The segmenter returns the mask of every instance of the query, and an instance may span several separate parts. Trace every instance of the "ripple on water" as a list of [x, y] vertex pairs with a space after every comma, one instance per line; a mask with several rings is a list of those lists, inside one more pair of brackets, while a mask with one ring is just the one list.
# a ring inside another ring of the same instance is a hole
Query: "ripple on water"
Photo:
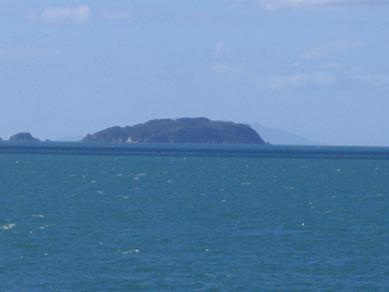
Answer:
[[47, 229], [48, 227], [49, 229], [49, 225], [47, 224], [45, 224], [41, 226], [35, 228], [30, 231], [30, 234], [32, 234], [38, 231]]
[[139, 180], [141, 177], [146, 176], [146, 173], [138, 173], [140, 174], [136, 174], [133, 179], [134, 180]]

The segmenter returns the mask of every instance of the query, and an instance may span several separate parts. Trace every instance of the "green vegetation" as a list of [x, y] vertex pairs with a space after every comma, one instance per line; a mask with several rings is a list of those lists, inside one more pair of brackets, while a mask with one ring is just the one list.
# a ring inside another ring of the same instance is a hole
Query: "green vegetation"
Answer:
[[122, 143], [172, 143], [217, 144], [263, 144], [264, 142], [257, 132], [247, 125], [232, 122], [218, 121], [212, 121], [207, 118], [181, 118], [176, 120], [170, 119], [162, 119], [152, 120], [145, 123], [132, 126], [120, 127], [119, 126], [108, 128], [92, 135], [88, 135], [81, 141], [86, 142], [99, 142]]

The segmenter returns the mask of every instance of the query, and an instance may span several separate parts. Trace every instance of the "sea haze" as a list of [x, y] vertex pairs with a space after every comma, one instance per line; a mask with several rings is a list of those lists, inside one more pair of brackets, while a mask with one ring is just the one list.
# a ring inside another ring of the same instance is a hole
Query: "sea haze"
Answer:
[[344, 159], [266, 158], [224, 157], [169, 154], [164, 156], [89, 155], [29, 154], [21, 153], [0, 153], [0, 282], [3, 291], [95, 291], [130, 290], [159, 291], [218, 290], [246, 291], [281, 290], [378, 290], [388, 286], [389, 223], [387, 219], [389, 208], [389, 159]]
[[323, 145], [323, 143], [312, 140], [290, 132], [279, 129], [272, 128], [262, 125], [258, 123], [250, 123], [253, 129], [257, 131], [265, 141], [275, 145]]

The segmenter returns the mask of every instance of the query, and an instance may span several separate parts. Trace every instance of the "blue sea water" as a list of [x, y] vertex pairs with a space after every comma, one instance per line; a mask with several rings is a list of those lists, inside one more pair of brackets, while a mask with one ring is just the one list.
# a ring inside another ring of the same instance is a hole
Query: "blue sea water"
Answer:
[[291, 147], [289, 156], [269, 158], [222, 155], [204, 156], [173, 152], [161, 155], [88, 155], [85, 151], [79, 155], [57, 154], [30, 154], [17, 151], [0, 154], [0, 291], [297, 291], [389, 291], [389, 159], [336, 159], [318, 156], [314, 158], [295, 158]]

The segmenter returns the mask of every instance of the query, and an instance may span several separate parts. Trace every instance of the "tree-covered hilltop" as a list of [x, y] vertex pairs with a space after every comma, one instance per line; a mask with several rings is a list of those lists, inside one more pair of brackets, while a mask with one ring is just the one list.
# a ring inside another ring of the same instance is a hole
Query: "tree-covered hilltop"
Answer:
[[81, 140], [84, 142], [97, 142], [120, 143], [182, 143], [205, 144], [264, 144], [264, 141], [257, 132], [247, 125], [232, 122], [218, 121], [212, 121], [207, 118], [181, 118], [179, 119], [158, 119], [149, 121], [145, 123], [139, 124], [133, 126], [119, 127], [119, 126], [108, 128], [91, 135], [89, 134]]
[[26, 132], [22, 132], [14, 135], [9, 138], [9, 141], [18, 142], [36, 142], [40, 140], [38, 139], [33, 137], [30, 133]]

